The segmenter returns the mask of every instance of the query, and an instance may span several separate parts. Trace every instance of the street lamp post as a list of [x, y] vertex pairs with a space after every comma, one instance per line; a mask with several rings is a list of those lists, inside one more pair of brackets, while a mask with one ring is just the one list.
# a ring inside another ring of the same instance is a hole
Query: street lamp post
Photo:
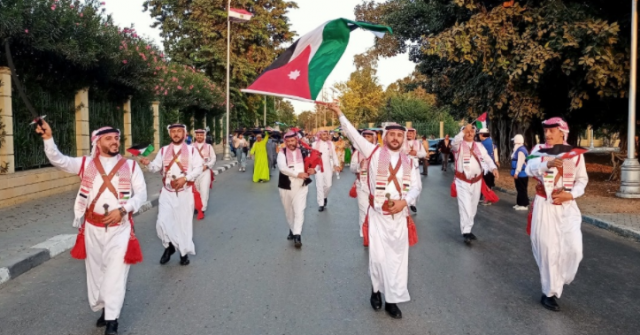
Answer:
[[227, 56], [226, 79], [226, 130], [225, 141], [222, 142], [227, 144], [224, 146], [223, 155], [223, 160], [231, 160], [230, 154], [229, 143], [229, 133], [230, 135], [229, 126], [230, 100], [229, 94], [230, 76], [230, 19], [229, 15], [230, 9], [230, 0], [228, 0], [227, 5]]
[[627, 148], [628, 155], [621, 168], [621, 184], [620, 189], [615, 195], [622, 198], [640, 198], [640, 165], [635, 156], [636, 103], [636, 87], [637, 55], [637, 40], [638, 18], [638, 11], [637, 6], [638, 0], [632, 0], [632, 14], [631, 37], [631, 63], [629, 97]]

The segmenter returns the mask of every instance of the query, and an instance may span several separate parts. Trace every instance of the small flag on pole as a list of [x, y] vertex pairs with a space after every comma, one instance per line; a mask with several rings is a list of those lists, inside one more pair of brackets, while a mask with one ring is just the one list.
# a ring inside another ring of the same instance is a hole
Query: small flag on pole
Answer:
[[154, 149], [153, 145], [149, 144], [142, 144], [140, 145], [135, 145], [130, 148], [129, 147], [126, 151], [130, 153], [134, 156], [140, 156], [145, 157], [152, 153]]
[[242, 9], [230, 8], [229, 13], [229, 19], [233, 22], [246, 22], [250, 20], [253, 16], [254, 15], [247, 11]]
[[481, 130], [479, 129], [487, 128], [487, 124], [486, 119], [487, 117], [487, 113], [486, 112], [481, 115], [478, 118], [474, 123], [476, 129]]

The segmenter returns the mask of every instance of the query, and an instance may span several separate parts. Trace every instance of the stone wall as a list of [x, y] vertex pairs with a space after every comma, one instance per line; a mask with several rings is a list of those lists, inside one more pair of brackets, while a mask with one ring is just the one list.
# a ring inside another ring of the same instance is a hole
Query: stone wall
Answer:
[[72, 190], [77, 190], [79, 186], [80, 180], [78, 176], [64, 172], [52, 167], [51, 167], [0, 175], [0, 208], [11, 206], [19, 203], [44, 197], [52, 196], [56, 194]]

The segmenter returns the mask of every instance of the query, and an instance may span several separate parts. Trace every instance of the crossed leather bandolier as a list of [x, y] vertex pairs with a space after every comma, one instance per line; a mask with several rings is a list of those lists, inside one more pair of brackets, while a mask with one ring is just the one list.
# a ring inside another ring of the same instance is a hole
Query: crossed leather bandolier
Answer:
[[[121, 158], [116, 164], [109, 174], [107, 175], [99, 159], [94, 159], [95, 166], [102, 178], [103, 182], [96, 196], [85, 213], [85, 220], [94, 226], [105, 227], [107, 226], [102, 222], [105, 215], [100, 215], [94, 212], [96, 203], [107, 188], [119, 201], [118, 192], [111, 182], [113, 178], [126, 162], [126, 158]], [[118, 226], [120, 223], [114, 223], [109, 226]]]

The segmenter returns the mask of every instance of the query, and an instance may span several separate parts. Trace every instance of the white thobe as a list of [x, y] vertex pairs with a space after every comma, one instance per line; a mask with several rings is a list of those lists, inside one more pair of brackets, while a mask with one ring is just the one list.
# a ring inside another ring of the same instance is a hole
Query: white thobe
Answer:
[[332, 180], [334, 168], [336, 166], [341, 166], [336, 153], [334, 144], [330, 141], [326, 141], [318, 140], [313, 144], [312, 148], [321, 152], [324, 171], [323, 173], [318, 167], [317, 172], [315, 176], [317, 192], [317, 202], [319, 206], [324, 206], [324, 199], [327, 198], [332, 185]]
[[[386, 303], [398, 303], [410, 301], [410, 296], [407, 288], [408, 276], [408, 263], [409, 247], [407, 221], [408, 212], [407, 208], [393, 216], [383, 214], [382, 205], [376, 203], [374, 207], [370, 206], [368, 210], [369, 228], [369, 272], [374, 292], [380, 291], [385, 297]], [[361, 136], [343, 114], [339, 120], [349, 139], [359, 152], [371, 158], [369, 165], [369, 173], [376, 173], [381, 149], [372, 154], [377, 145], [371, 143]], [[412, 165], [410, 187], [404, 199], [408, 203], [412, 203], [422, 190], [422, 184], [418, 169]], [[392, 200], [400, 200], [402, 196], [392, 182], [387, 184], [385, 192], [390, 194]], [[400, 152], [390, 151], [390, 163], [395, 167], [400, 157]], [[404, 168], [400, 167], [396, 175], [397, 181], [402, 182]], [[369, 186], [371, 190], [375, 190], [375, 179], [372, 175], [369, 179]]]
[[290, 183], [291, 189], [289, 190], [279, 188], [279, 193], [285, 212], [286, 219], [290, 229], [294, 235], [301, 235], [304, 221], [304, 214], [308, 192], [308, 186], [303, 185], [304, 179], [298, 178], [298, 174], [305, 172], [304, 163], [301, 156], [299, 160], [293, 155], [293, 161], [287, 162], [285, 151], [283, 148], [278, 154], [277, 159], [277, 163], [279, 171], [290, 179]]
[[[105, 310], [105, 320], [114, 320], [119, 318], [125, 296], [127, 279], [130, 266], [124, 262], [130, 236], [131, 226], [130, 221], [127, 215], [118, 226], [112, 226], [106, 229], [89, 224], [85, 224], [85, 244], [87, 255], [85, 262], [87, 281], [88, 300], [93, 311]], [[137, 212], [147, 199], [146, 185], [141, 169], [134, 161], [127, 160], [128, 169], [133, 171], [131, 178], [132, 195], [124, 206], [125, 211], [133, 213]], [[52, 165], [68, 173], [78, 174], [82, 167], [83, 157], [69, 157], [60, 153], [53, 139], [44, 140], [45, 153]], [[96, 214], [104, 215], [103, 205], [108, 204], [110, 209], [115, 209], [121, 207], [117, 198], [106, 189], [95, 204]], [[106, 174], [110, 173], [117, 163], [117, 157], [99, 157]], [[102, 178], [95, 177], [94, 181], [87, 200], [89, 204], [95, 199], [102, 184]], [[116, 174], [111, 181], [114, 186], [118, 185], [118, 174]], [[88, 156], [84, 164], [86, 168], [91, 160]]]
[[[422, 140], [415, 139], [413, 140], [407, 140], [406, 145], [403, 146], [405, 152], [412, 160], [415, 166], [415, 167], [419, 169], [420, 163], [420, 159], [427, 157], [427, 152], [422, 144]], [[410, 204], [415, 206], [419, 201], [420, 195], [415, 199], [414, 203]], [[415, 157], [409, 154], [413, 150], [417, 151]]]
[[[171, 185], [172, 175], [178, 178], [184, 174], [180, 169], [178, 165], [174, 163], [166, 174], [165, 183], [159, 197], [158, 216], [156, 226], [157, 234], [166, 249], [170, 242], [180, 252], [181, 256], [189, 254], [195, 255], [195, 247], [193, 241], [194, 196], [192, 187], [187, 184], [180, 190], [176, 193]], [[189, 158], [189, 162], [186, 173], [186, 178], [187, 182], [195, 181], [202, 172], [203, 161], [194, 148], [187, 144]], [[163, 157], [160, 153], [169, 150], [170, 146], [164, 146], [154, 159], [148, 166], [149, 171], [154, 172], [162, 171], [163, 175], [165, 174]], [[174, 153], [178, 153], [182, 146], [174, 146]]]
[[[455, 182], [456, 186], [460, 220], [460, 228], [462, 234], [471, 233], [474, 223], [474, 219], [477, 212], [478, 203], [481, 195], [481, 191], [482, 181], [471, 184], [456, 178]], [[489, 173], [497, 168], [493, 161], [482, 144], [475, 143], [480, 152], [482, 157], [477, 157], [482, 161], [481, 165], [471, 154], [469, 166], [466, 170], [464, 167], [461, 145], [466, 145], [471, 151], [475, 142], [466, 142], [462, 139], [464, 135], [461, 131], [453, 140], [450, 145], [455, 156], [455, 170], [459, 172], [463, 172], [469, 180], [483, 174], [483, 168], [485, 173]]]
[[[206, 211], [208, 206], [208, 201], [212, 178], [212, 172], [216, 162], [216, 157], [215, 152], [213, 148], [209, 143], [204, 142], [202, 143], [195, 143], [196, 151], [199, 149], [202, 154], [201, 158], [203, 158], [203, 170], [206, 166], [206, 169], [196, 178], [195, 185], [197, 190], [200, 194], [202, 202], [202, 211]], [[200, 156], [199, 152], [195, 153]]]
[[362, 161], [367, 159], [360, 152], [356, 150], [352, 155], [350, 166], [351, 171], [355, 173], [360, 174], [360, 178], [357, 178], [355, 182], [356, 183], [357, 201], [359, 213], [359, 227], [360, 237], [363, 237], [362, 227], [367, 214], [367, 210], [369, 206], [369, 189], [367, 183], [367, 179], [366, 174], [362, 173], [367, 171], [367, 166], [363, 167], [361, 165]]
[[[554, 205], [551, 199], [548, 200], [536, 194], [534, 201], [531, 226], [531, 238], [533, 254], [540, 271], [542, 292], [549, 297], [554, 296], [560, 298], [565, 284], [570, 284], [574, 279], [583, 256], [582, 234], [581, 230], [582, 216], [575, 200], [565, 202], [561, 205]], [[574, 199], [583, 196], [588, 180], [584, 157], [582, 155], [572, 159], [574, 163], [578, 163], [575, 172], [574, 184], [571, 193]], [[541, 158], [535, 158], [528, 161], [525, 171], [528, 175], [542, 180], [545, 172], [556, 168], [549, 169], [546, 162], [542, 162]], [[556, 189], [562, 188], [564, 179], [560, 176], [555, 184]]]

